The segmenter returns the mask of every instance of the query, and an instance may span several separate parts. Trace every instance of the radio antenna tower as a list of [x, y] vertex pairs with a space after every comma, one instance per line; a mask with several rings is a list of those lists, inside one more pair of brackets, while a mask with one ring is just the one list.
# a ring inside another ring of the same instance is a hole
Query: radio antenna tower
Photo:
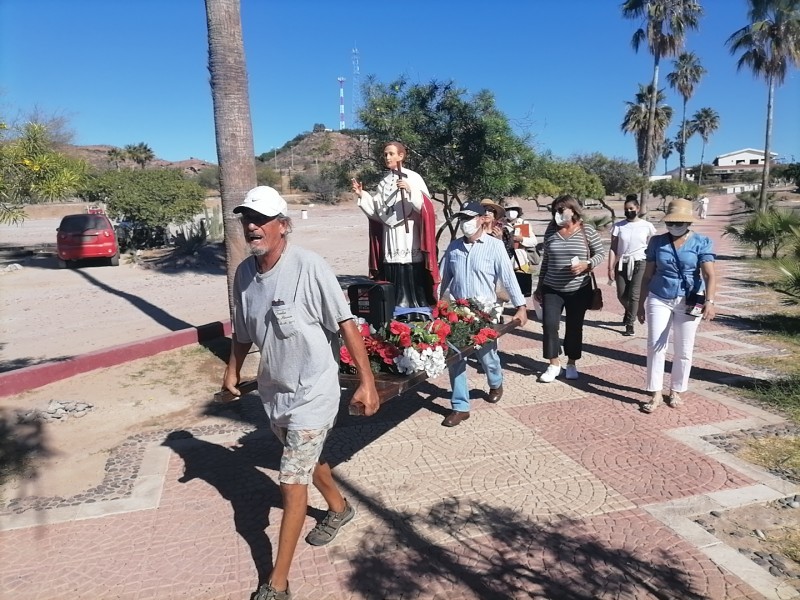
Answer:
[[345, 77], [340, 77], [336, 79], [339, 83], [340, 90], [339, 97], [340, 101], [339, 110], [339, 130], [345, 129], [345, 117], [344, 94], [344, 87]]
[[352, 63], [353, 71], [351, 81], [351, 86], [352, 90], [351, 97], [351, 127], [355, 127], [358, 119], [357, 118], [359, 106], [360, 88], [360, 77], [359, 56], [359, 52], [354, 43], [354, 47], [352, 50]]

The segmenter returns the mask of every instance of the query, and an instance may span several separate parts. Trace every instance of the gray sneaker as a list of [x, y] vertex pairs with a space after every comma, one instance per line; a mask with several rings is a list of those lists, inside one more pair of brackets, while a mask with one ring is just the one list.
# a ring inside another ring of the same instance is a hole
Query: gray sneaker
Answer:
[[291, 600], [292, 596], [288, 586], [285, 591], [278, 591], [270, 583], [261, 584], [252, 600]]
[[346, 504], [345, 509], [341, 512], [328, 511], [326, 517], [313, 528], [305, 538], [308, 544], [316, 546], [321, 546], [330, 543], [336, 536], [340, 528], [354, 518], [356, 514], [356, 510], [345, 500]]

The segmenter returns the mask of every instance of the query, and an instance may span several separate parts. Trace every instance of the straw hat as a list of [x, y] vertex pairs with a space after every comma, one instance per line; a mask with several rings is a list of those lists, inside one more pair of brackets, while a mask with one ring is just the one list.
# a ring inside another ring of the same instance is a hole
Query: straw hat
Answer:
[[693, 213], [693, 206], [691, 201], [681, 198], [670, 201], [667, 207], [666, 213], [663, 219], [664, 222], [682, 222], [693, 223], [695, 219]]
[[504, 219], [506, 211], [502, 206], [496, 203], [492, 199], [486, 198], [481, 200], [481, 205], [495, 212], [497, 219]]
[[518, 200], [514, 199], [509, 200], [505, 201], [505, 207], [506, 211], [512, 209], [516, 209], [521, 217], [523, 213], [523, 210]]

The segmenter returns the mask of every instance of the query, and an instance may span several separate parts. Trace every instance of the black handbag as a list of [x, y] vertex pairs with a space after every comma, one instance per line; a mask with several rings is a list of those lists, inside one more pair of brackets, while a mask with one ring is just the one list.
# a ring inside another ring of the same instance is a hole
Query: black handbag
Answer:
[[[598, 287], [593, 270], [590, 270], [590, 276], [592, 291], [591, 298], [588, 306], [588, 310], [603, 310], [603, 303], [602, 290]], [[583, 224], [581, 227], [587, 251], [587, 260], [591, 260], [591, 252], [586, 233]]]

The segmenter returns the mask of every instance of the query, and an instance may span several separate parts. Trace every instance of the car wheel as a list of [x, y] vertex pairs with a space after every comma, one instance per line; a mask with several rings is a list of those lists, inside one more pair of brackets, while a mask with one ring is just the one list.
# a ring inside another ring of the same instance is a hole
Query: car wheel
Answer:
[[119, 266], [120, 262], [120, 255], [118, 251], [116, 254], [109, 259], [109, 262], [110, 266]]

